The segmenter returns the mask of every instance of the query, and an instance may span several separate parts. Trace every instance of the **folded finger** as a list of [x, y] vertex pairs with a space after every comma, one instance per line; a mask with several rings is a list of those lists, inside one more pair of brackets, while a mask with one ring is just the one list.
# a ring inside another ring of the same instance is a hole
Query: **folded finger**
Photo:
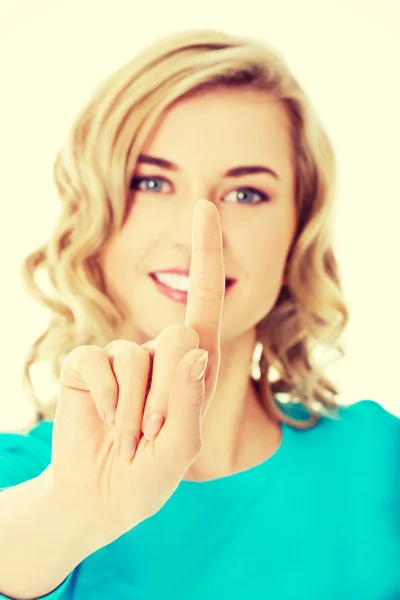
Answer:
[[[168, 400], [168, 414], [164, 425], [155, 442], [160, 455], [166, 463], [166, 467], [170, 472], [178, 473], [181, 479], [191, 463], [200, 452], [202, 448], [202, 440], [201, 429], [205, 392], [204, 370], [207, 364], [208, 356], [206, 352], [200, 348], [191, 351], [182, 358], [175, 371]], [[192, 377], [192, 370], [197, 362], [195, 377]]]
[[128, 462], [132, 460], [141, 435], [141, 426], [144, 407], [146, 399], [146, 392], [150, 371], [150, 362], [148, 353], [137, 344], [124, 340], [119, 340], [108, 345], [105, 349], [111, 359], [112, 368], [118, 384], [118, 401], [115, 412], [114, 427], [114, 443], [116, 454]]
[[165, 329], [157, 344], [157, 349], [154, 355], [152, 369], [151, 384], [146, 403], [143, 417], [142, 430], [144, 435], [148, 440], [152, 440], [156, 437], [164, 422], [168, 411], [168, 398], [170, 391], [172, 380], [177, 366], [181, 360], [189, 351], [198, 347], [199, 339], [197, 333], [193, 330], [185, 327], [184, 325], [174, 324]]

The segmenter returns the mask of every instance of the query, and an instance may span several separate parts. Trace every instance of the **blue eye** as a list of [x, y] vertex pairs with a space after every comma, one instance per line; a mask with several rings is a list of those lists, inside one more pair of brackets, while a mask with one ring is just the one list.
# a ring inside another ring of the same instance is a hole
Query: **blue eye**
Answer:
[[[252, 204], [252, 205], [270, 201], [272, 199], [268, 195], [264, 193], [257, 189], [249, 187], [244, 188], [239, 188], [230, 193], [225, 199], [225, 202], [229, 204], [237, 203], [236, 201], [227, 199], [232, 194], [236, 194], [240, 202], [244, 204]], [[258, 196], [260, 200], [256, 201], [250, 199], [255, 196]]]
[[[136, 177], [131, 180], [130, 189], [142, 191], [159, 191], [163, 183], [167, 183], [165, 179], [161, 177]], [[157, 189], [157, 183], [160, 187]]]
[[[231, 192], [226, 196], [224, 201], [228, 204], [234, 204], [238, 203], [254, 205], [270, 201], [272, 199], [268, 195], [255, 188], [249, 187], [239, 188]], [[152, 176], [135, 177], [131, 179], [130, 189], [145, 192], [159, 192], [163, 191], [163, 184], [168, 184], [168, 181], [162, 177]], [[233, 195], [237, 195], [237, 199], [230, 199], [228, 198]], [[254, 200], [254, 197], [258, 197], [258, 199]]]

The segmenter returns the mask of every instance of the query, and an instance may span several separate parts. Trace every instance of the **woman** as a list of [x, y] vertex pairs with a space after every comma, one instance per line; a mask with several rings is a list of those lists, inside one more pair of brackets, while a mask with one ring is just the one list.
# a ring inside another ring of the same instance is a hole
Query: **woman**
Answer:
[[[1, 597], [92, 598], [343, 598], [392, 598], [400, 596], [400, 420], [370, 400], [340, 407], [337, 390], [317, 365], [315, 352], [322, 347], [340, 349], [338, 341], [348, 318], [330, 238], [330, 217], [334, 194], [335, 163], [331, 145], [307, 97], [278, 54], [263, 44], [214, 31], [196, 31], [173, 36], [159, 41], [107, 79], [82, 111], [55, 165], [55, 178], [62, 201], [62, 215], [47, 243], [26, 258], [24, 275], [30, 291], [52, 311], [52, 323], [31, 349], [24, 372], [30, 384], [29, 367], [39, 360], [49, 361], [60, 384], [59, 399], [45, 409], [35, 397], [38, 424], [26, 433], [0, 436], [0, 513], [6, 517], [0, 529], [5, 554], [0, 584]], [[54, 290], [51, 296], [41, 290], [34, 276], [44, 268]], [[206, 350], [206, 360], [191, 382], [188, 372]]]

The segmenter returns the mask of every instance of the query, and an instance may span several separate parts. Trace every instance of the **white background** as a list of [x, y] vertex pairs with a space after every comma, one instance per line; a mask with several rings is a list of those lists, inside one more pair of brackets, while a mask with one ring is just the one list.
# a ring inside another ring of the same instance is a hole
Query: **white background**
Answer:
[[58, 213], [59, 204], [52, 181], [52, 168], [55, 155], [65, 138], [77, 111], [103, 77], [163, 34], [191, 28], [212, 28], [260, 38], [278, 47], [311, 98], [330, 135], [338, 157], [339, 183], [335, 223], [335, 243], [352, 320], [344, 338], [347, 356], [329, 372], [341, 389], [343, 402], [373, 399], [400, 416], [399, 366], [400, 350], [400, 272], [398, 264], [400, 256], [400, 0], [248, 0], [244, 2], [205, 0], [198, 2], [179, 0], [136, 2], [124, 0], [22, 0], [0, 0], [0, 207], [1, 211], [0, 362], [1, 367], [0, 430], [23, 427], [33, 414], [21, 384], [23, 358], [31, 342], [42, 333], [49, 315], [24, 293], [20, 278], [20, 265], [25, 255], [46, 239]]

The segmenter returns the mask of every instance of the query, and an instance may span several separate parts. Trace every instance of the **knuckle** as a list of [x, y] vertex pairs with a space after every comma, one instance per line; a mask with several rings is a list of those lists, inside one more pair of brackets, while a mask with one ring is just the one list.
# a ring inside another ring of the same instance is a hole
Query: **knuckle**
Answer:
[[199, 287], [199, 286], [195, 288], [195, 293], [198, 298], [202, 301], [206, 303], [211, 302], [209, 303], [213, 303], [216, 301], [220, 301], [224, 299], [225, 293], [225, 289], [217, 287], [218, 288], [210, 287]]
[[87, 362], [97, 355], [102, 351], [101, 347], [97, 345], [82, 345], [74, 348], [65, 356], [64, 362], [70, 362], [71, 364], [78, 365]]
[[148, 353], [142, 348], [138, 345], [133, 343], [126, 344], [122, 344], [116, 349], [113, 354], [114, 360], [114, 364], [120, 367], [130, 366], [133, 362], [137, 364], [138, 363], [145, 367], [147, 362], [148, 364], [149, 357]]
[[169, 325], [163, 330], [162, 334], [162, 338], [163, 337], [171, 335], [175, 335], [180, 332], [185, 328], [184, 325], [178, 323], [174, 323]]
[[108, 343], [105, 348], [110, 348], [117, 349], [122, 347], [136, 345], [135, 342], [122, 338], [117, 338]]
[[107, 353], [107, 354], [111, 354], [114, 355], [114, 354], [122, 352], [129, 348], [137, 347], [139, 345], [134, 342], [124, 339], [117, 339], [112, 341], [108, 344], [104, 348]]
[[74, 348], [66, 355], [61, 365], [60, 374], [60, 379], [62, 380], [65, 373], [71, 370], [76, 374], [80, 374], [81, 377], [94, 369], [102, 361], [100, 359], [103, 354], [103, 350], [100, 346], [82, 345]]
[[189, 326], [183, 326], [185, 327], [185, 331], [186, 339], [191, 343], [189, 344], [196, 347], [199, 345], [200, 341], [200, 337], [197, 331], [193, 328]]
[[196, 347], [199, 343], [200, 339], [198, 333], [191, 327], [181, 324], [173, 324], [166, 327], [162, 333], [161, 338], [161, 343], [170, 343], [178, 345], [185, 345], [185, 347]]
[[[96, 406], [101, 410], [108, 406], [113, 406], [117, 403], [118, 388], [117, 383], [110, 368], [106, 353], [102, 347], [97, 345], [83, 345], [75, 348], [68, 353], [61, 366], [60, 381], [64, 382], [64, 374], [68, 372], [68, 385], [82, 390], [82, 383], [89, 391]], [[70, 371], [72, 367], [72, 376]]]

